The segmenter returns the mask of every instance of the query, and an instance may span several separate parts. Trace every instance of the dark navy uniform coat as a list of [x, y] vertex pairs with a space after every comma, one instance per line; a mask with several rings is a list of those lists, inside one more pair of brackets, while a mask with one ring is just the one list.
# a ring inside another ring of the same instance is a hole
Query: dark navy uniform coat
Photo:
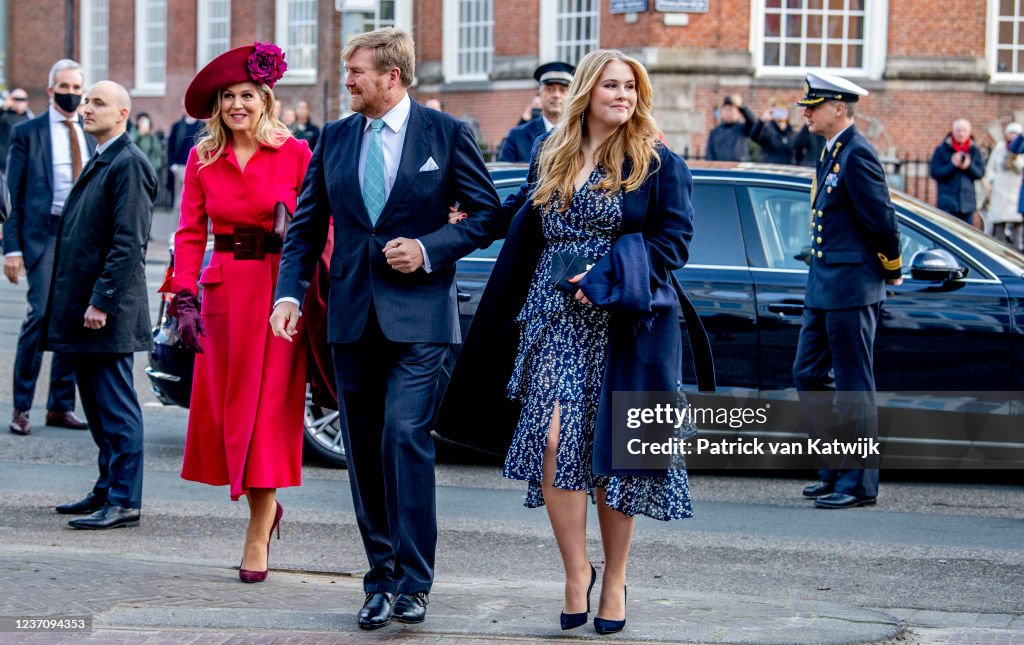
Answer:
[[868, 141], [851, 125], [838, 139], [831, 152], [823, 150], [812, 195], [812, 211], [810, 232], [811, 254], [805, 306], [813, 309], [832, 310], [859, 307], [881, 302], [885, 297], [885, 279], [900, 277], [900, 245], [895, 210], [890, 200], [883, 169]]
[[499, 157], [499, 161], [506, 162], [529, 162], [534, 143], [539, 136], [545, 134], [546, 130], [543, 117], [539, 117], [524, 124], [511, 129], [506, 138]]

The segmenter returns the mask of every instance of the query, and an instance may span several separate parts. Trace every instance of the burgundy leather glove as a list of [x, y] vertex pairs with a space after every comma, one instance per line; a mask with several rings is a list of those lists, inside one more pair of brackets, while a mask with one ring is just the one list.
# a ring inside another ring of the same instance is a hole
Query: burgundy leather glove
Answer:
[[204, 353], [199, 337], [206, 336], [199, 309], [199, 303], [196, 295], [188, 289], [184, 289], [175, 294], [175, 295], [168, 307], [168, 314], [177, 317], [179, 334], [184, 345], [196, 353]]

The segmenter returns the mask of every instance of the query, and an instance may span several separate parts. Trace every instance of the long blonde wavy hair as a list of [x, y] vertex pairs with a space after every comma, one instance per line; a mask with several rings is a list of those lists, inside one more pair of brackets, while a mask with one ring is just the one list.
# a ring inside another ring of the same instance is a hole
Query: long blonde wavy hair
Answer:
[[[658, 154], [658, 130], [652, 114], [652, 88], [648, 74], [641, 63], [617, 50], [600, 49], [587, 53], [580, 62], [568, 91], [565, 109], [558, 125], [544, 142], [539, 155], [538, 184], [533, 199], [534, 206], [543, 207], [557, 196], [559, 212], [567, 210], [574, 192], [574, 182], [583, 165], [582, 143], [585, 135], [585, 116], [589, 108], [591, 92], [600, 79], [606, 65], [612, 61], [620, 61], [630, 66], [635, 76], [637, 96], [635, 111], [631, 118], [617, 129], [595, 152], [595, 161], [605, 169], [605, 177], [592, 189], [607, 191], [623, 188], [628, 192], [638, 189], [650, 174], [657, 170]], [[632, 164], [629, 176], [621, 177], [623, 161], [628, 158]]]
[[[230, 139], [230, 130], [224, 125], [221, 115], [222, 96], [226, 87], [217, 91], [211, 116], [206, 122], [196, 146], [201, 169], [214, 162], [226, 148]], [[270, 87], [261, 83], [257, 88], [263, 100], [263, 107], [257, 123], [257, 141], [279, 148], [292, 134], [279, 119], [274, 117], [273, 108], [275, 101], [274, 95]]]

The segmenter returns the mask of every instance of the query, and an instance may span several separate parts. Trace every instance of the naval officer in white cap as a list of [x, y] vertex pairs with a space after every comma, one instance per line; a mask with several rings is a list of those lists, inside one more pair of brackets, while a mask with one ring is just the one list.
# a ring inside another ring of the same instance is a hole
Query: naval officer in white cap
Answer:
[[[848, 442], [878, 437], [873, 366], [873, 345], [879, 313], [886, 286], [902, 283], [899, 236], [895, 212], [889, 196], [883, 168], [871, 146], [854, 126], [855, 103], [869, 92], [844, 78], [824, 73], [810, 73], [804, 85], [805, 95], [799, 102], [811, 133], [824, 137], [827, 143], [819, 158], [811, 198], [809, 270], [802, 324], [793, 371], [810, 437]], [[878, 487], [877, 459], [862, 459], [827, 460], [819, 472], [819, 482], [802, 490], [805, 497], [814, 498], [816, 507], [831, 509], [848, 508], [875, 504]]]

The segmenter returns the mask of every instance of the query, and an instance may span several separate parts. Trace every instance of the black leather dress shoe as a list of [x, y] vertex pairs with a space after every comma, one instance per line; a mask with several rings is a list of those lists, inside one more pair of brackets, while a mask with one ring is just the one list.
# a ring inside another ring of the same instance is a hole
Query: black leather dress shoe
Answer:
[[14, 410], [12, 414], [12, 419], [9, 425], [9, 429], [11, 433], [24, 436], [31, 434], [31, 424], [29, 418], [29, 412], [27, 411]]
[[425, 619], [426, 611], [426, 607], [429, 602], [429, 594], [425, 592], [417, 592], [413, 594], [406, 594], [400, 593], [395, 600], [393, 614], [394, 619], [402, 623], [409, 624], [415, 624], [422, 623]]
[[371, 630], [387, 626], [391, 623], [393, 594], [386, 592], [371, 592], [366, 595], [364, 604], [358, 615], [358, 622], [360, 629]]
[[843, 493], [832, 493], [832, 494], [819, 498], [815, 500], [815, 508], [836, 509], [851, 508], [870, 505], [874, 505], [877, 502], [875, 497], [865, 498], [859, 497]]
[[103, 508], [106, 504], [106, 497], [97, 495], [93, 490], [84, 498], [75, 502], [59, 505], [55, 507], [56, 512], [60, 514], [91, 514]]
[[68, 522], [68, 526], [76, 529], [99, 530], [123, 527], [133, 527], [139, 525], [140, 517], [140, 509], [118, 507], [107, 504], [100, 509], [86, 517], [72, 520]]
[[828, 495], [834, 492], [834, 483], [820, 481], [816, 484], [804, 487], [802, 492], [803, 496], [809, 498], [816, 498]]
[[84, 430], [88, 428], [87, 422], [76, 415], [71, 411], [60, 412], [48, 411], [46, 417], [46, 425], [53, 427], [60, 427], [77, 430]]

